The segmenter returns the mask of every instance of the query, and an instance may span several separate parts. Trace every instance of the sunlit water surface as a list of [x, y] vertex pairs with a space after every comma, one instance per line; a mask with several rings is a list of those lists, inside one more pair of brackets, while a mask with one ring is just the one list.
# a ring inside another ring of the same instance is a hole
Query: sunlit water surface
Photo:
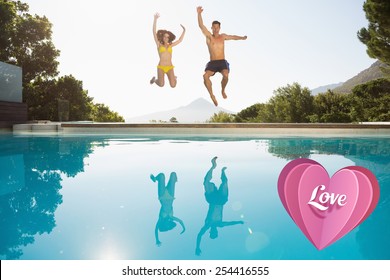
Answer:
[[[346, 138], [335, 139], [283, 138], [279, 139], [219, 138], [199, 138], [166, 136], [137, 138], [118, 136], [72, 136], [36, 137], [0, 135], [0, 259], [38, 259], [42, 260], [61, 259], [115, 259], [119, 260], [132, 259], [140, 260], [149, 259], [272, 259], [276, 260], [307, 259], [390, 259], [390, 139]], [[307, 239], [285, 211], [277, 192], [277, 180], [282, 169], [290, 161], [300, 157], [310, 158], [322, 164], [331, 175], [339, 169], [347, 166], [358, 165], [370, 169], [378, 179], [381, 193], [379, 202], [373, 213], [359, 226], [329, 247], [319, 251]], [[221, 171], [224, 166], [228, 191], [219, 200], [225, 200], [216, 207], [205, 196], [204, 181], [210, 181], [218, 187], [226, 180], [221, 178]], [[158, 180], [154, 183], [150, 176], [164, 173], [167, 185], [171, 174], [176, 174], [178, 179], [170, 182], [174, 189], [158, 198]], [[210, 229], [205, 221], [210, 207], [214, 209], [207, 219], [219, 219], [218, 234], [217, 238], [210, 238]], [[168, 212], [177, 218], [172, 229], [167, 228], [164, 218]], [[217, 156], [211, 179], [205, 176], [212, 166], [211, 160]], [[160, 212], [162, 202], [165, 208]]]

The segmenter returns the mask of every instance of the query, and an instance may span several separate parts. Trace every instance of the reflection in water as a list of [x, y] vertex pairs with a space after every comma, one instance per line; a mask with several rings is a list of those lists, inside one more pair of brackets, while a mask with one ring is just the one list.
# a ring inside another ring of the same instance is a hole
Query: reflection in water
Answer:
[[278, 157], [290, 160], [298, 158], [308, 158], [312, 155], [317, 154], [340, 155], [352, 161], [358, 166], [362, 166], [373, 172], [377, 179], [380, 187], [380, 196], [378, 204], [376, 208], [373, 212], [363, 223], [359, 225], [356, 235], [356, 239], [360, 247], [360, 251], [365, 259], [390, 259], [390, 251], [382, 248], [390, 248], [390, 222], [383, 223], [384, 217], [390, 219], [390, 139], [385, 138], [372, 141], [372, 139], [352, 139], [348, 138], [334, 139], [274, 139], [269, 141], [269, 152]]
[[211, 182], [213, 170], [215, 169], [217, 165], [216, 161], [218, 157], [214, 157], [211, 161], [212, 165], [208, 172], [206, 174], [204, 180], [205, 198], [209, 206], [208, 212], [206, 217], [204, 226], [202, 227], [197, 236], [195, 254], [198, 255], [202, 254], [201, 247], [201, 240], [204, 234], [210, 229], [209, 235], [212, 240], [218, 237], [218, 227], [221, 228], [226, 226], [230, 226], [238, 224], [243, 224], [243, 221], [223, 221], [223, 210], [224, 206], [228, 200], [228, 180], [225, 173], [226, 167], [223, 167], [221, 171], [221, 184], [218, 189], [215, 184]]
[[[74, 234], [74, 244], [69, 242], [73, 237], [68, 235], [76, 230], [86, 230], [86, 236], [93, 247], [101, 241], [100, 237], [127, 230], [132, 233], [132, 246], [140, 248], [138, 253], [130, 245], [128, 250], [135, 253], [125, 258], [162, 259], [174, 257], [193, 258], [193, 248], [195, 236], [198, 232], [183, 235], [177, 243], [185, 249], [180, 254], [174, 255], [178, 251], [176, 247], [156, 248], [152, 242], [134, 229], [118, 223], [114, 229], [98, 231], [94, 228], [91, 220], [85, 225], [81, 217], [57, 213], [59, 206], [77, 211], [83, 215], [87, 211], [82, 203], [75, 205], [61, 205], [65, 201], [69, 201], [62, 190], [66, 177], [77, 177], [66, 182], [75, 187], [68, 199], [77, 199], [81, 193], [90, 197], [95, 209], [100, 206], [95, 202], [100, 199], [100, 188], [89, 188], [86, 194], [80, 187], [88, 177], [91, 181], [99, 170], [105, 166], [107, 157], [114, 160], [116, 155], [112, 150], [98, 151], [89, 161], [89, 170], [82, 176], [77, 176], [84, 171], [85, 160], [94, 150], [96, 146], [103, 147], [109, 144], [122, 157], [125, 150], [135, 154], [134, 160], [128, 160], [138, 172], [123, 175], [121, 170], [127, 170], [122, 161], [112, 162], [115, 166], [115, 173], [99, 174], [98, 178], [106, 178], [111, 181], [114, 174], [121, 180], [138, 180], [142, 182], [148, 177], [150, 165], [147, 154], [165, 156], [164, 147], [172, 147], [176, 153], [176, 144], [161, 141], [162, 137], [143, 139], [114, 139], [110, 136], [76, 137], [72, 136], [60, 137], [12, 137], [0, 135], [0, 259], [32, 258], [37, 260], [43, 256], [48, 259], [77, 258], [91, 258], [85, 254], [92, 252], [88, 247], [85, 252], [77, 246], [84, 241], [78, 234]], [[207, 256], [217, 259], [230, 259], [238, 257], [244, 259], [284, 258], [289, 259], [390, 259], [390, 226], [388, 222], [390, 211], [390, 139], [355, 139], [351, 138], [327, 139], [284, 138], [263, 140], [268, 151], [261, 150], [261, 156], [257, 156], [256, 151], [244, 149], [238, 143], [239, 139], [217, 143], [222, 152], [232, 157], [229, 166], [239, 165], [245, 167], [249, 166], [245, 175], [239, 175], [228, 179], [257, 184], [259, 180], [247, 175], [259, 173], [258, 163], [264, 160], [262, 156], [275, 155], [271, 160], [270, 170], [275, 166], [283, 166], [289, 160], [301, 157], [315, 158], [320, 155], [329, 162], [342, 157], [372, 171], [378, 180], [380, 187], [380, 197], [377, 207], [369, 217], [345, 240], [351, 247], [347, 247], [339, 243], [322, 252], [313, 251], [293, 236], [289, 239], [280, 229], [284, 224], [274, 223], [274, 218], [257, 220], [259, 206], [263, 210], [276, 209], [274, 204], [280, 201], [271, 199], [273, 193], [267, 193], [268, 204], [259, 204], [259, 198], [253, 195], [255, 189], [249, 188], [242, 192], [243, 202], [248, 210], [246, 221], [251, 224], [255, 222], [270, 239], [266, 250], [254, 250], [242, 255], [237, 251], [232, 254], [216, 251]], [[223, 222], [223, 211], [228, 195], [226, 170], [222, 169], [221, 177], [222, 185], [218, 188], [211, 183], [213, 170], [218, 166], [216, 157], [204, 179], [205, 197], [209, 207], [204, 226], [200, 229], [196, 243], [196, 253], [200, 254], [203, 247], [207, 246], [208, 240], [202, 240], [203, 235], [209, 230], [211, 239], [217, 237], [218, 229], [224, 226], [242, 223], [242, 221]], [[173, 202], [176, 179], [176, 173], [172, 172], [167, 185], [161, 184], [164, 188], [158, 189], [162, 216], [168, 217], [170, 212], [173, 218]], [[182, 161], [177, 160], [178, 173], [184, 175], [194, 187], [185, 191], [188, 196], [195, 195], [191, 203], [198, 203], [203, 198], [191, 190], [200, 190], [193, 179], [202, 176], [202, 167], [195, 164], [179, 166]], [[178, 159], [193, 158], [200, 149], [215, 150], [215, 146], [209, 146], [205, 137], [189, 138], [188, 144], [179, 143], [182, 153]], [[54, 242], [62, 242], [71, 252], [66, 255], [46, 254], [46, 246], [54, 246]], [[156, 243], [160, 243], [157, 235], [171, 226], [183, 223], [173, 219], [165, 224], [160, 218], [157, 222]], [[190, 228], [202, 219], [202, 213], [194, 213], [189, 210], [185, 220], [186, 226]], [[132, 211], [138, 211], [138, 199], [134, 198], [135, 204], [127, 204], [119, 200], [111, 205], [133, 206]], [[265, 237], [254, 233], [250, 235], [255, 245], [264, 243]], [[78, 220], [79, 227], [68, 229], [69, 220]], [[267, 175], [263, 178], [269, 182], [276, 182], [277, 175]], [[109, 207], [105, 217], [114, 218], [118, 212], [109, 212], [115, 208]], [[66, 228], [70, 231], [57, 236], [59, 227]], [[50, 237], [46, 236], [38, 241], [38, 235], [51, 233]], [[133, 194], [133, 190], [119, 189], [125, 193]], [[95, 218], [96, 214], [91, 211], [87, 217]], [[141, 224], [151, 232], [150, 224]], [[138, 161], [138, 157], [147, 158], [143, 163]], [[153, 178], [159, 183], [161, 176], [157, 175]], [[239, 154], [229, 147], [237, 147]], [[139, 178], [139, 170], [146, 172]], [[294, 244], [286, 244], [286, 240], [292, 240]], [[153, 253], [153, 249], [158, 250], [159, 256]], [[285, 253], [275, 254], [275, 249]], [[149, 195], [144, 195], [148, 204]], [[102, 203], [109, 198], [103, 197]], [[132, 144], [127, 147], [121, 144]], [[171, 136], [165, 136], [169, 141]], [[236, 161], [236, 154], [240, 161]], [[155, 190], [148, 189], [148, 193]], [[353, 252], [348, 254], [349, 248]]]
[[379, 185], [381, 188], [379, 202], [374, 211], [359, 227], [356, 237], [360, 247], [360, 250], [365, 258], [370, 259], [379, 259], [390, 260], [390, 251], [387, 249], [390, 248], [390, 223], [388, 222], [390, 218], [390, 172], [377, 177]]
[[173, 215], [173, 202], [175, 198], [175, 187], [177, 180], [177, 176], [176, 172], [171, 172], [169, 180], [166, 186], [165, 183], [165, 176], [162, 172], [157, 175], [158, 176], [150, 175], [150, 177], [153, 182], [157, 182], [158, 188], [158, 198], [160, 202], [161, 206], [158, 219], [155, 228], [155, 237], [156, 245], [159, 246], [161, 245], [161, 241], [159, 239], [159, 232], [165, 232], [171, 230], [176, 227], [176, 222], [178, 222], [182, 227], [181, 235], [185, 232], [185, 226], [182, 220], [178, 218]]
[[34, 243], [36, 234], [50, 233], [56, 225], [55, 212], [58, 206], [62, 203], [61, 186], [61, 172], [72, 177], [84, 170], [84, 158], [92, 152], [91, 142], [87, 139], [76, 141], [72, 138], [52, 138], [40, 137], [20, 138], [15, 137], [11, 138], [1, 138], [0, 153], [0, 222], [1, 226], [0, 235], [0, 255], [6, 259], [19, 259], [23, 254], [22, 248], [30, 244]]
[[333, 154], [345, 156], [347, 159], [352, 157], [372, 161], [372, 163], [385, 164], [389, 164], [390, 160], [390, 140], [386, 138], [373, 141], [372, 139], [355, 139], [351, 138], [331, 139], [333, 138], [326, 139], [320, 138], [316, 139], [294, 138], [290, 138], [286, 139], [271, 139], [270, 138], [268, 152], [280, 158], [291, 160], [298, 158], [302, 158], [309, 157], [313, 154]]

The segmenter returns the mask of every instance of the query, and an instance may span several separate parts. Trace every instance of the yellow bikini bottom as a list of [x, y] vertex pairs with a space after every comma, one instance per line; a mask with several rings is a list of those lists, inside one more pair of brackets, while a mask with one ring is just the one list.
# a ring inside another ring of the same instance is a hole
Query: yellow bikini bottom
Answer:
[[175, 67], [173, 66], [164, 66], [158, 65], [157, 68], [162, 69], [164, 73], [167, 73]]

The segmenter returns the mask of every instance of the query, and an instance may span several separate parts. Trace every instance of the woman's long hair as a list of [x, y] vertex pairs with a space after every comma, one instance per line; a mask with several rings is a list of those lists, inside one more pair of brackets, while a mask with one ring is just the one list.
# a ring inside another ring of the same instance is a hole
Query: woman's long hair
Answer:
[[158, 29], [157, 34], [158, 42], [159, 40], [160, 44], [164, 44], [163, 39], [164, 34], [166, 34], [166, 32], [169, 36], [169, 44], [170, 44], [175, 40], [176, 36], [171, 32], [167, 30], [159, 30]]
[[176, 223], [170, 219], [160, 219], [158, 222], [158, 228], [160, 231], [161, 232], [165, 232], [171, 230], [176, 227]]

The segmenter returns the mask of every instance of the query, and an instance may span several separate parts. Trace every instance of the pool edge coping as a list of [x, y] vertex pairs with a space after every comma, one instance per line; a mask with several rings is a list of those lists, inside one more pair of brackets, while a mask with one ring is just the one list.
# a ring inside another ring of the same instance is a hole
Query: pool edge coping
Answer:
[[281, 136], [312, 136], [316, 137], [337, 136], [369, 136], [376, 137], [381, 136], [390, 137], [390, 123], [377, 123], [373, 124], [361, 123], [302, 123], [107, 123], [85, 122], [39, 122], [37, 123], [18, 124], [13, 126], [12, 133], [20, 135], [51, 134], [59, 134], [63, 135], [78, 134], [126, 134], [147, 135], [176, 134], [191, 135], [214, 135], [235, 136], [239, 135], [252, 136], [261, 136], [268, 135], [276, 137]]

